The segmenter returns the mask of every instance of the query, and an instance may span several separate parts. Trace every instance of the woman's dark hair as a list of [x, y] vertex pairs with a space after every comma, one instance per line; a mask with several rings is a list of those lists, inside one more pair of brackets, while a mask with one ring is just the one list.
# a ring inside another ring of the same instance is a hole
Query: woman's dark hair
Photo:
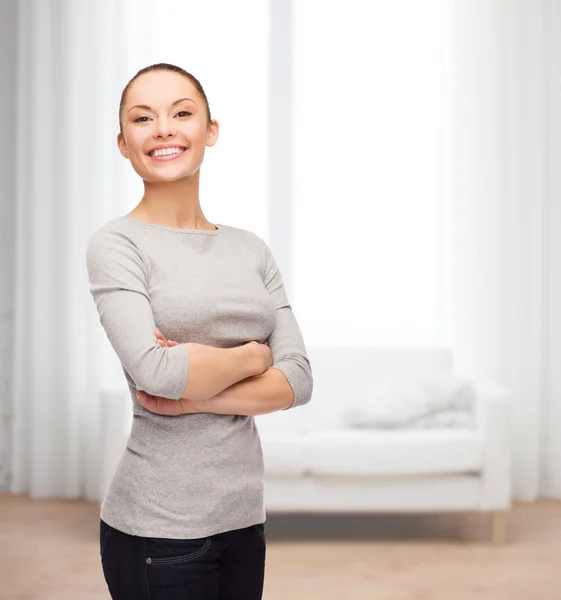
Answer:
[[208, 100], [202, 86], [195, 76], [178, 66], [166, 63], [157, 63], [143, 68], [137, 72], [127, 84], [123, 90], [120, 101], [119, 110], [119, 124], [121, 135], [122, 131], [121, 112], [126, 100], [127, 93], [132, 83], [142, 74], [153, 71], [168, 71], [175, 72], [184, 76], [191, 80], [197, 90], [204, 99], [206, 105], [208, 121], [210, 124], [211, 116]]

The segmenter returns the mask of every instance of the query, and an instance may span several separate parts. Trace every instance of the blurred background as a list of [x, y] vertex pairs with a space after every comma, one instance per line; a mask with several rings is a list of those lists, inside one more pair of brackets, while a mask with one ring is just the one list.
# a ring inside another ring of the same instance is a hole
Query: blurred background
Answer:
[[[0, 598], [108, 598], [99, 563], [99, 505], [126, 442], [131, 416], [122, 368], [101, 327], [88, 287], [84, 249], [91, 233], [108, 220], [131, 211], [143, 194], [142, 182], [117, 149], [119, 98], [124, 85], [140, 68], [161, 61], [179, 65], [200, 79], [220, 128], [220, 141], [206, 152], [201, 172], [201, 206], [208, 220], [254, 231], [271, 245], [309, 352], [316, 385], [311, 405], [260, 419], [267, 470], [268, 556], [265, 598], [461, 599], [465, 598], [558, 599], [561, 582], [556, 563], [561, 544], [561, 317], [561, 0], [208, 0], [204, 2], [137, 0], [0, 0], [0, 22], [0, 294]], [[456, 406], [441, 404], [440, 420], [424, 413], [418, 378], [451, 387], [462, 376], [472, 394], [459, 420]]]

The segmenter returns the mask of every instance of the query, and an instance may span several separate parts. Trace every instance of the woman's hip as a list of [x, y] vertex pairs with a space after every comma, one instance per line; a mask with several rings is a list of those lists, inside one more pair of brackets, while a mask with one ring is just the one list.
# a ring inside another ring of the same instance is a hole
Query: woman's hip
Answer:
[[103, 572], [112, 600], [171, 600], [187, 596], [196, 600], [224, 600], [242, 597], [246, 600], [260, 600], [262, 596], [266, 547], [264, 524], [260, 524], [200, 538], [186, 539], [155, 538], [130, 535], [112, 527], [100, 518], [100, 554]]

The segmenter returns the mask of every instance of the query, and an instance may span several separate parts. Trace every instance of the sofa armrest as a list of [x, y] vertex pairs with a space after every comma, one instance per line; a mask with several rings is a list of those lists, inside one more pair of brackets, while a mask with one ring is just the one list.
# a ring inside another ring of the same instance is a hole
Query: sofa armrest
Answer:
[[473, 383], [476, 393], [476, 427], [483, 441], [484, 453], [484, 466], [482, 476], [483, 494], [482, 492], [483, 510], [493, 510], [510, 508], [511, 502], [511, 453], [508, 396], [506, 389], [496, 384]]

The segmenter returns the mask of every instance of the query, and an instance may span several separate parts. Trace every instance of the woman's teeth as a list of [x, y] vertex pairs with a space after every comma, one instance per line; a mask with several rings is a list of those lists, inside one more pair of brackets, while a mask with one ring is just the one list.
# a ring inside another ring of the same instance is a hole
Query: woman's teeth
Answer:
[[151, 156], [157, 157], [158, 156], [165, 156], [173, 154], [177, 154], [181, 153], [185, 151], [185, 148], [173, 147], [175, 148], [170, 148], [155, 150], [155, 151], [151, 153]]

